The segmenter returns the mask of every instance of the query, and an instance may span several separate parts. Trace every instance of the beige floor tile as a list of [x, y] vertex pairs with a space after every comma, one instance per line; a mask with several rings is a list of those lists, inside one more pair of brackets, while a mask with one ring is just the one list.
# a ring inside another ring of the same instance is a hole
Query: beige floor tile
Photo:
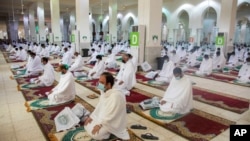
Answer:
[[14, 132], [14, 128], [12, 123], [5, 123], [7, 124], [2, 124], [0, 130], [0, 134], [3, 135], [1, 134], [6, 134], [13, 133]]
[[177, 135], [173, 137], [169, 140], [172, 141], [187, 141], [189, 140], [178, 135]]
[[9, 132], [11, 133], [1, 134], [0, 135], [1, 136], [0, 139], [2, 141], [17, 141], [15, 134], [15, 132]]

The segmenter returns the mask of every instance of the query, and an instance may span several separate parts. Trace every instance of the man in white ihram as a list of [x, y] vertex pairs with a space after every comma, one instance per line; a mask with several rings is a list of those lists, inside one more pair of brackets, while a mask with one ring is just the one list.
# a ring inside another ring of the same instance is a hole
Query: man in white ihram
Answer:
[[84, 121], [84, 127], [87, 132], [92, 138], [96, 140], [100, 140], [109, 139], [110, 135], [112, 134], [119, 138], [123, 140], [129, 140], [130, 138], [128, 132], [126, 128], [127, 124], [126, 105], [126, 100], [124, 94], [120, 91], [116, 89], [113, 88], [114, 83], [114, 79], [111, 73], [103, 73], [100, 77], [99, 81], [98, 88], [101, 92], [100, 100], [95, 109], [89, 117], [85, 120]]
[[90, 70], [88, 74], [88, 78], [91, 79], [98, 79], [103, 72], [104, 72], [105, 68], [104, 61], [103, 62], [102, 57], [101, 55], [97, 55], [96, 58], [97, 62], [96, 62], [94, 67], [92, 67], [94, 68]]
[[244, 63], [240, 70], [238, 76], [237, 80], [238, 80], [239, 83], [250, 83], [250, 58], [249, 56], [246, 60], [246, 61], [245, 65]]
[[69, 69], [70, 72], [73, 72], [74, 76], [77, 77], [84, 75], [81, 73], [83, 72], [77, 72], [80, 71], [82, 69], [83, 65], [83, 60], [81, 56], [78, 52], [75, 52], [74, 54], [75, 58], [75, 61], [74, 62]]
[[54, 82], [55, 79], [54, 70], [53, 66], [48, 62], [48, 58], [44, 57], [42, 58], [42, 62], [44, 66], [44, 68], [43, 75], [39, 76], [38, 78], [34, 78], [30, 80], [32, 82], [30, 83], [35, 83], [39, 85], [37, 86], [51, 86]]
[[160, 110], [165, 113], [171, 113], [185, 114], [189, 112], [193, 107], [192, 100], [193, 102], [192, 86], [192, 82], [184, 75], [183, 74], [181, 69], [180, 68], [176, 68], [173, 70], [174, 76], [175, 78], [172, 79], [169, 86], [166, 91], [163, 98], [160, 101]]
[[116, 82], [114, 87], [122, 91], [124, 95], [130, 96], [130, 91], [134, 86], [136, 84], [135, 71], [134, 64], [133, 64], [129, 54], [123, 54], [122, 59], [123, 64], [121, 65], [120, 70], [116, 78]]
[[75, 96], [76, 92], [75, 87], [74, 78], [71, 72], [67, 71], [68, 70], [68, 66], [64, 64], [63, 64], [58, 67], [58, 72], [61, 72], [61, 75], [60, 80], [58, 84], [55, 88], [52, 89], [52, 91], [45, 93], [48, 95], [49, 103], [50, 105], [54, 105], [63, 103], [71, 101], [75, 99]]
[[195, 72], [196, 75], [201, 76], [210, 75], [212, 72], [213, 67], [213, 63], [211, 58], [209, 58], [209, 57], [206, 53], [206, 56], [205, 54], [202, 62], [198, 71]]

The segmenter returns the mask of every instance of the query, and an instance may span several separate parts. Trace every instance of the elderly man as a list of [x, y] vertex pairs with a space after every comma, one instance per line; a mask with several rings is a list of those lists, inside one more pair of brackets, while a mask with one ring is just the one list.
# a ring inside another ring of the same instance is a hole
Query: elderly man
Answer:
[[195, 72], [195, 74], [201, 76], [210, 75], [212, 72], [213, 67], [213, 63], [211, 58], [208, 57], [210, 56], [206, 54], [205, 56], [204, 54], [204, 58], [200, 66], [199, 70]]
[[184, 75], [183, 74], [181, 69], [179, 68], [175, 68], [173, 71], [174, 78], [171, 80], [170, 84], [165, 93], [163, 98], [160, 101], [160, 110], [163, 112], [170, 113], [168, 112], [172, 113], [177, 114], [175, 113], [181, 114], [185, 114], [189, 112], [193, 107], [192, 102], [193, 98], [192, 87], [192, 82]]
[[95, 64], [95, 66], [89, 71], [88, 76], [89, 79], [98, 79], [103, 72], [104, 72], [105, 68], [104, 61], [103, 62], [102, 57], [101, 55], [97, 55], [96, 57], [97, 61]]
[[43, 56], [42, 60], [41, 60], [44, 67], [44, 70], [42, 75], [37, 78], [31, 79], [31, 82], [34, 83], [38, 84], [38, 86], [51, 86], [54, 82], [55, 79], [54, 70], [53, 66], [48, 62], [48, 58], [44, 57]]
[[250, 83], [250, 58], [249, 56], [246, 60], [246, 61], [245, 65], [244, 63], [240, 70], [238, 75], [238, 79], [237, 79], [239, 83]]
[[67, 71], [68, 70], [68, 66], [65, 64], [61, 64], [57, 69], [58, 72], [61, 72], [61, 75], [60, 80], [57, 86], [50, 91], [51, 92], [46, 93], [48, 96], [50, 106], [51, 105], [55, 105], [71, 101], [75, 99], [76, 90], [75, 87], [74, 78], [71, 72]]
[[85, 121], [84, 119], [84, 127], [87, 132], [93, 139], [98, 140], [102, 140], [109, 139], [110, 135], [112, 134], [119, 138], [123, 140], [129, 140], [130, 138], [128, 132], [126, 128], [127, 124], [126, 105], [126, 101], [125, 97], [122, 92], [113, 88], [114, 83], [114, 79], [111, 73], [104, 73], [100, 76], [99, 81], [99, 83], [97, 87], [101, 92], [99, 103], [97, 105], [95, 109]]
[[122, 60], [123, 64], [121, 65], [120, 70], [116, 78], [116, 82], [114, 87], [121, 90], [122, 91], [124, 95], [130, 95], [130, 91], [134, 86], [136, 84], [135, 71], [134, 64], [133, 64], [129, 54], [123, 54], [122, 56]]

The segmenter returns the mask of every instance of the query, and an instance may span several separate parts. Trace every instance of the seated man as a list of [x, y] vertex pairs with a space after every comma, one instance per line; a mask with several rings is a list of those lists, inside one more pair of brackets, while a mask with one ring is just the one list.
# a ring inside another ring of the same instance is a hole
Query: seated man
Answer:
[[174, 51], [173, 49], [172, 54], [170, 57], [170, 59], [174, 64], [175, 66], [179, 66], [180, 62], [180, 58], [178, 54], [177, 56], [175, 49]]
[[220, 70], [223, 68], [224, 68], [225, 64], [226, 64], [226, 60], [223, 54], [221, 56], [220, 52], [216, 52], [216, 55], [213, 59], [213, 70], [217, 70], [215, 71]]
[[181, 61], [185, 61], [187, 56], [187, 53], [184, 47], [183, 46], [179, 52], [178, 51], [178, 56], [179, 56]]
[[84, 127], [87, 132], [93, 139], [98, 140], [102, 140], [109, 139], [110, 135], [112, 134], [119, 138], [123, 140], [129, 140], [130, 138], [128, 132], [126, 128], [127, 124], [126, 105], [126, 101], [125, 97], [122, 92], [113, 88], [114, 83], [114, 79], [111, 73], [104, 73], [100, 76], [99, 80], [98, 89], [101, 90], [102, 94], [100, 95], [100, 99], [95, 109], [85, 121], [84, 119]]
[[82, 76], [82, 72], [77, 72], [81, 70], [82, 70], [83, 64], [83, 60], [81, 56], [78, 52], [76, 52], [74, 53], [75, 59], [75, 61], [74, 62], [69, 69], [69, 71], [73, 72], [73, 73], [75, 77]]
[[195, 72], [195, 74], [200, 76], [209, 75], [212, 73], [213, 65], [212, 59], [208, 57], [210, 56], [206, 54], [205, 56], [204, 54], [204, 58], [200, 66], [199, 70]]
[[53, 90], [47, 93], [50, 105], [54, 105], [63, 103], [71, 101], [75, 99], [75, 96], [76, 92], [75, 87], [74, 78], [71, 72], [67, 71], [68, 70], [68, 66], [64, 64], [63, 64], [59, 66], [57, 70], [57, 71], [62, 73], [61, 74], [60, 80], [56, 87], [52, 89]]
[[121, 90], [122, 91], [124, 95], [130, 95], [130, 91], [134, 86], [136, 84], [135, 71], [134, 64], [133, 64], [129, 54], [123, 54], [122, 56], [122, 60], [123, 64], [121, 65], [120, 70], [116, 78], [116, 82], [114, 87]]
[[27, 54], [26, 50], [25, 50], [21, 47], [19, 47], [20, 53], [18, 57], [17, 56], [16, 60], [26, 61], [27, 59]]
[[30, 76], [33, 75], [37, 75], [44, 70], [43, 69], [41, 62], [41, 58], [40, 57], [35, 54], [37, 53], [31, 52], [30, 55], [31, 56], [30, 63], [29, 62], [27, 66], [26, 64], [27, 70], [25, 74], [26, 75]]
[[236, 57], [235, 52], [232, 52], [232, 53], [226, 66], [226, 68], [232, 69], [238, 66], [239, 65], [239, 61], [237, 55]]
[[69, 66], [70, 66], [72, 62], [71, 63], [72, 57], [69, 51], [68, 52], [68, 48], [64, 48], [64, 52], [61, 62], [61, 64], [65, 64]]
[[42, 64], [44, 65], [44, 69], [43, 73], [40, 77], [32, 79], [31, 78], [31, 83], [33, 83], [33, 82], [37, 84], [42, 87], [45, 86], [51, 86], [54, 82], [55, 79], [54, 70], [53, 66], [48, 62], [48, 58], [44, 57], [42, 59]]
[[98, 54], [98, 53], [95, 49], [91, 49], [92, 55], [91, 53], [91, 57], [87, 60], [89, 61], [85, 61], [85, 63], [94, 65], [96, 62], [96, 57]]
[[190, 67], [194, 67], [200, 65], [200, 61], [197, 60], [197, 55], [196, 57], [195, 49], [192, 49], [190, 52], [187, 62], [187, 66]]
[[169, 83], [171, 80], [173, 76], [173, 71], [174, 67], [175, 67], [173, 62], [170, 59], [169, 61], [169, 57], [166, 55], [165, 57], [164, 55], [164, 60], [165, 60], [161, 71], [157, 74], [152, 77], [150, 78], [150, 74], [148, 74], [144, 77], [152, 79], [153, 78], [155, 78], [156, 81], [161, 82]]
[[172, 113], [185, 114], [189, 112], [193, 107], [192, 102], [193, 98], [192, 87], [192, 82], [184, 75], [183, 74], [181, 69], [180, 68], [176, 68], [173, 70], [173, 74], [175, 78], [172, 79], [169, 86], [166, 91], [163, 98], [160, 101], [160, 110], [163, 112], [168, 112]]
[[89, 71], [88, 76], [89, 79], [98, 79], [103, 72], [104, 72], [105, 68], [104, 61], [103, 62], [102, 57], [101, 55], [97, 55], [96, 57], [97, 61], [95, 64], [95, 66]]
[[238, 79], [237, 79], [239, 83], [250, 83], [250, 58], [249, 56], [246, 60], [246, 61], [245, 65], [244, 63], [240, 70], [238, 75]]
[[9, 58], [13, 60], [16, 60], [19, 56], [20, 58], [20, 53], [21, 53], [19, 49], [16, 47], [14, 52], [10, 54]]
[[106, 60], [105, 61], [105, 67], [108, 68], [116, 68], [116, 60], [115, 55], [116, 54], [112, 53], [112, 50], [108, 50], [108, 54], [109, 54]]

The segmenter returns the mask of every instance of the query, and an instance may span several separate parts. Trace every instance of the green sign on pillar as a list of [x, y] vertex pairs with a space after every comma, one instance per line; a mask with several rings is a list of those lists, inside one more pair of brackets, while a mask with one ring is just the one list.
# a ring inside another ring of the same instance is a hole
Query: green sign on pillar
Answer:
[[139, 32], [131, 32], [130, 35], [130, 46], [137, 46], [138, 48], [139, 44]]
[[74, 43], [75, 41], [75, 35], [73, 33], [71, 36], [71, 42]]
[[217, 36], [216, 39], [216, 45], [219, 46], [223, 46], [224, 44], [224, 37]]

